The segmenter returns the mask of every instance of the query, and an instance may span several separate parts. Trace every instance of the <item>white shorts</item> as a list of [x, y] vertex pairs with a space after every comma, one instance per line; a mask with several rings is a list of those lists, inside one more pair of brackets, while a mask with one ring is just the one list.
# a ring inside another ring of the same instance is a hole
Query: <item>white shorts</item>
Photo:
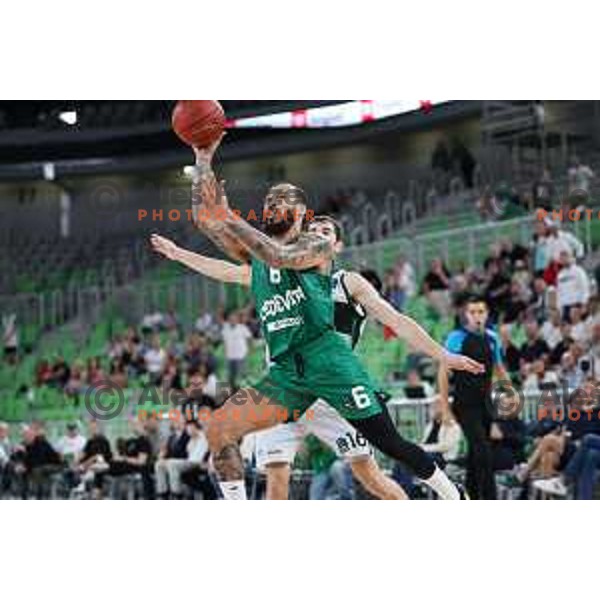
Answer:
[[312, 419], [307, 418], [306, 413], [297, 421], [279, 425], [262, 432], [256, 433], [256, 447], [255, 451], [258, 469], [262, 470], [265, 466], [275, 463], [283, 463], [292, 464], [303, 438], [311, 433], [331, 448], [341, 458], [349, 460], [366, 457], [372, 455], [371, 447], [363, 436], [345, 420], [328, 404], [324, 401], [319, 399], [309, 408], [312, 412]]

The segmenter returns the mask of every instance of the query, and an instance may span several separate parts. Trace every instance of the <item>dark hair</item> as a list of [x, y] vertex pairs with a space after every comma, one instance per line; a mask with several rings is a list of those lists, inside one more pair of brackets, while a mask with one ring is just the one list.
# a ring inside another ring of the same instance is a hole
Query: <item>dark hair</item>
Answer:
[[471, 294], [465, 298], [463, 305], [463, 307], [465, 307], [470, 304], [478, 303], [482, 303], [486, 305], [487, 308], [487, 303], [486, 299], [482, 296], [478, 294]]
[[313, 223], [329, 223], [334, 227], [336, 236], [336, 241], [343, 241], [343, 228], [341, 224], [334, 218], [328, 215], [316, 215], [311, 219], [306, 222], [307, 227]]

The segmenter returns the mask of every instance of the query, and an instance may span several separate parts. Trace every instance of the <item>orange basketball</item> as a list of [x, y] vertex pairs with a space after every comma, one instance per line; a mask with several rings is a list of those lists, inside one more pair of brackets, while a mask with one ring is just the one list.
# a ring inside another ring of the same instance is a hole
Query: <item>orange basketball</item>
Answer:
[[172, 114], [172, 126], [174, 131], [183, 142], [191, 146], [206, 148], [219, 139], [224, 130], [225, 124], [225, 113], [219, 102], [214, 100], [178, 100]]

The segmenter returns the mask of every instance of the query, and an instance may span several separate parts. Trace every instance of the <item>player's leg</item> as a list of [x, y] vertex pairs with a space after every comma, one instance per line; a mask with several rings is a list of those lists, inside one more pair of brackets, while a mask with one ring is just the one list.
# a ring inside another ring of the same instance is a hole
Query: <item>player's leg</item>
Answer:
[[407, 499], [407, 495], [400, 486], [380, 469], [372, 455], [372, 450], [367, 442], [350, 423], [342, 418], [337, 411], [322, 400], [317, 400], [311, 407], [311, 414], [304, 415], [299, 421], [298, 426], [304, 426], [307, 432], [314, 435], [334, 450], [339, 457], [345, 460], [350, 464], [353, 474], [368, 492], [380, 499], [401, 500]]
[[439, 495], [443, 500], [456, 500], [461, 499], [461, 493], [434, 461], [424, 450], [417, 445], [404, 439], [397, 431], [386, 409], [382, 408], [380, 412], [364, 418], [349, 419], [351, 424], [374, 446], [389, 457], [403, 464], [419, 479]]
[[354, 476], [363, 486], [369, 493], [378, 498], [384, 500], [408, 500], [408, 497], [400, 485], [384, 473], [372, 456], [366, 456], [349, 461]]
[[435, 463], [431, 457], [417, 445], [406, 440], [398, 433], [386, 409], [381, 405], [374, 385], [365, 369], [340, 336], [336, 335], [328, 335], [319, 340], [319, 349], [303, 356], [306, 363], [305, 371], [307, 382], [314, 393], [325, 400], [356, 428], [372, 445], [391, 458], [404, 464], [412, 471], [414, 475], [430, 487], [443, 499], [461, 499], [461, 492]]
[[301, 425], [296, 421], [279, 425], [257, 434], [256, 439], [256, 456], [257, 470], [265, 472], [267, 481], [266, 500], [287, 500], [289, 496], [289, 484], [291, 473], [291, 466], [299, 448], [302, 437]]
[[283, 413], [284, 408], [275, 404], [267, 397], [257, 390], [252, 388], [245, 388], [239, 390], [228, 399], [221, 408], [213, 412], [206, 425], [206, 435], [212, 457], [213, 465], [219, 480], [220, 487], [225, 499], [246, 499], [244, 479], [244, 467], [239, 445], [240, 440], [249, 433], [272, 427], [286, 419]]

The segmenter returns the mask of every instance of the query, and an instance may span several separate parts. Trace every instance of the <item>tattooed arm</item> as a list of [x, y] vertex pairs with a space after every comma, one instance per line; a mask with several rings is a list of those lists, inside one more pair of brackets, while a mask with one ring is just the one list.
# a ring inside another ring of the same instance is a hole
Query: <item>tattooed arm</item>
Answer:
[[[204, 219], [199, 213], [201, 206], [201, 185], [194, 184], [192, 187], [192, 212], [195, 226], [201, 231], [218, 247], [230, 258], [247, 263], [250, 261], [250, 255], [246, 248], [239, 241], [236, 236], [221, 226], [218, 218]], [[207, 173], [202, 168], [201, 164], [200, 169], [199, 173]]]

